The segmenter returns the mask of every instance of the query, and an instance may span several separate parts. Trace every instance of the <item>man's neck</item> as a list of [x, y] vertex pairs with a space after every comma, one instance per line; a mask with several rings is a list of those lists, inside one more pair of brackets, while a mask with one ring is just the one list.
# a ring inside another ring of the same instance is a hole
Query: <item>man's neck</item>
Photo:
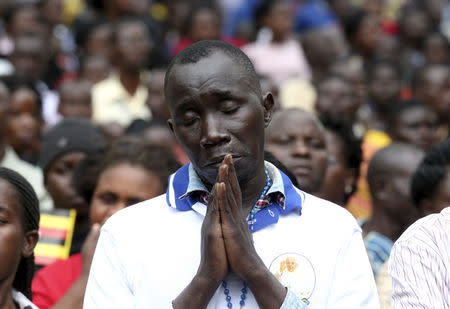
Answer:
[[13, 300], [11, 292], [12, 284], [12, 280], [9, 278], [5, 280], [0, 282], [0, 308], [11, 309], [15, 309], [16, 307]]
[[371, 232], [376, 232], [388, 238], [394, 242], [399, 238], [405, 228], [403, 224], [398, 222], [392, 218], [384, 212], [380, 210], [377, 210], [374, 206], [374, 211], [371, 219], [367, 223], [363, 225], [364, 234], [366, 235]]
[[121, 83], [127, 92], [132, 96], [134, 95], [140, 83], [140, 72], [137, 70], [131, 70], [119, 69], [119, 79]]
[[266, 176], [265, 175], [264, 166], [264, 162], [261, 168], [259, 168], [252, 178], [251, 178], [244, 184], [240, 184], [241, 188], [242, 196], [242, 206], [245, 214], [249, 213], [259, 198], [263, 189], [264, 189]]

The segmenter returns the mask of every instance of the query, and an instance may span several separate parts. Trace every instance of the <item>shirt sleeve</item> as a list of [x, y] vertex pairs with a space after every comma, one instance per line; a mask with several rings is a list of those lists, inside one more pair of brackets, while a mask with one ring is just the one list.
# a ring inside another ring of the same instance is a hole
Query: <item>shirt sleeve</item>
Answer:
[[380, 308], [375, 281], [362, 238], [360, 229], [355, 229], [353, 233], [349, 238], [348, 242], [342, 247], [337, 257], [332, 289], [328, 303], [327, 308], [340, 309], [356, 308], [363, 309], [378, 309]]
[[134, 301], [131, 287], [127, 278], [127, 274], [123, 266], [122, 256], [113, 236], [107, 231], [103, 227], [98, 241], [92, 263], [84, 300], [83, 308], [134, 308]]
[[307, 302], [306, 302], [302, 300], [298, 297], [292, 292], [288, 289], [288, 291], [285, 299], [280, 309], [308, 309]]
[[389, 272], [392, 277], [392, 300], [394, 309], [412, 309], [416, 308], [425, 309], [442, 309], [447, 308], [446, 299], [448, 300], [448, 291], [445, 285], [445, 266], [439, 253], [423, 242], [401, 242], [395, 244], [389, 260]]

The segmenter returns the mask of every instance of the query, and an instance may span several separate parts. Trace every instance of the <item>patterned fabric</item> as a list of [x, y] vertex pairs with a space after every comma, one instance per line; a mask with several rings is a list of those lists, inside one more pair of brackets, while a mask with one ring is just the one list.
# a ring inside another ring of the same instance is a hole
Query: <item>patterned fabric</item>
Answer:
[[[265, 162], [265, 167], [269, 174], [272, 181], [272, 184], [264, 198], [257, 201], [258, 207], [254, 215], [252, 232], [255, 232], [269, 225], [277, 223], [280, 214], [286, 214], [295, 210], [301, 215], [302, 199], [298, 192], [294, 188], [289, 178], [269, 162]], [[191, 164], [187, 164], [171, 176], [169, 183], [169, 191], [174, 190], [173, 194], [167, 194], [166, 197], [168, 205], [182, 211], [186, 211], [191, 210], [196, 203], [200, 203], [204, 205], [208, 205], [209, 193], [206, 187], [202, 182]]]
[[288, 289], [288, 291], [285, 299], [280, 309], [306, 309], [309, 307], [307, 306], [309, 302], [307, 300], [303, 300], [299, 301], [299, 299], [293, 292]]
[[394, 309], [446, 309], [450, 308], [450, 207], [446, 207], [440, 214], [433, 214], [419, 220], [407, 229], [394, 245], [389, 262], [389, 273], [392, 277], [392, 300]]
[[369, 258], [375, 278], [377, 276], [381, 267], [388, 259], [392, 248], [394, 244], [390, 239], [379, 233], [375, 232], [370, 232], [364, 239], [364, 241]]

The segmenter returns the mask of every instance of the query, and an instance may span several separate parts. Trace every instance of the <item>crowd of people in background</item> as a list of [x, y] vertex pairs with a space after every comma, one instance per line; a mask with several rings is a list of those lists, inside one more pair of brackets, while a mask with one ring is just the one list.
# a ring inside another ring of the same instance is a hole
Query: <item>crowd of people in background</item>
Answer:
[[[440, 215], [450, 203], [450, 2], [443, 0], [106, 0], [2, 0], [0, 7], [0, 232], [8, 223], [12, 228], [0, 236], [0, 308], [81, 308], [94, 252], [102, 224], [118, 210], [166, 193], [169, 176], [189, 161], [189, 154], [184, 151], [167, 122], [171, 117], [165, 97], [165, 74], [171, 60], [188, 46], [203, 40], [220, 40], [240, 48], [252, 61], [264, 94], [271, 93], [275, 103], [273, 119], [266, 129], [265, 143], [266, 159], [285, 172], [299, 189], [347, 209], [358, 220], [377, 285], [382, 308], [410, 308], [401, 293], [404, 281], [412, 279], [418, 284], [427, 280], [427, 271], [419, 268], [418, 279], [412, 273], [418, 259], [405, 254], [409, 242], [428, 241], [436, 245], [430, 227], [450, 230]], [[431, 271], [440, 276], [429, 289], [444, 293], [407, 295], [407, 299], [420, 298], [429, 302], [434, 309], [450, 307], [450, 255], [447, 246], [443, 261], [433, 254]], [[52, 235], [52, 228], [43, 228], [43, 215], [62, 216], [61, 210], [75, 212], [73, 224], [56, 242], [41, 235]], [[55, 250], [49, 243], [63, 246], [69, 244], [66, 255], [51, 262], [34, 263], [34, 257]], [[435, 246], [429, 252], [442, 252], [443, 247]], [[411, 274], [401, 268], [406, 262]], [[33, 249], [41, 244], [33, 256]]]

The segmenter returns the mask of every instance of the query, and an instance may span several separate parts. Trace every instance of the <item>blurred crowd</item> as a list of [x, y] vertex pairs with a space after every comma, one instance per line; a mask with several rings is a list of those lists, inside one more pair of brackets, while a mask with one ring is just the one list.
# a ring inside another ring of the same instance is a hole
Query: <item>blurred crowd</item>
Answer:
[[[450, 204], [450, 143], [448, 139], [450, 119], [450, 3], [445, 0], [167, 0], [1, 0], [0, 5], [0, 166], [16, 171], [30, 183], [36, 193], [41, 213], [58, 215], [58, 210], [76, 210], [74, 225], [62, 239], [71, 238], [67, 256], [51, 264], [44, 259], [34, 278], [32, 291], [33, 301], [39, 308], [80, 308], [100, 225], [116, 211], [166, 192], [168, 176], [190, 160], [166, 124], [171, 115], [164, 99], [164, 76], [170, 60], [185, 47], [202, 40], [222, 40], [241, 48], [253, 62], [264, 93], [272, 92], [277, 110], [266, 132], [267, 157], [281, 162], [300, 189], [345, 207], [359, 220], [372, 267], [379, 284], [380, 298], [387, 309], [390, 305], [389, 277], [386, 263], [394, 243], [411, 223], [428, 214], [437, 213]], [[5, 169], [0, 174], [0, 203], [11, 203], [8, 182], [19, 177]], [[31, 299], [31, 285], [23, 277], [15, 288]], [[18, 242], [9, 251], [22, 250], [22, 256], [31, 257], [33, 249], [25, 251]], [[46, 243], [38, 252], [45, 257], [51, 249]], [[1, 278], [12, 266], [0, 266]], [[29, 243], [38, 237], [30, 234]], [[52, 235], [51, 228], [42, 233]]]

